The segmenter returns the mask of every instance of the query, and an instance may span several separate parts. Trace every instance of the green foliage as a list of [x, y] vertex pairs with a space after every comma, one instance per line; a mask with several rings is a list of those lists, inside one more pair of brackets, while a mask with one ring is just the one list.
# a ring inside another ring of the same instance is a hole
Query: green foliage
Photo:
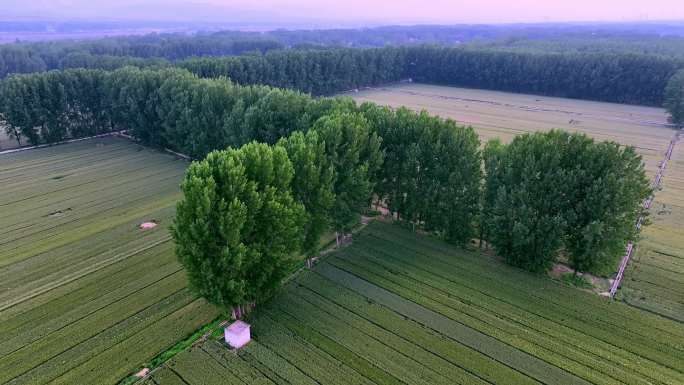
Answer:
[[376, 174], [382, 165], [383, 157], [380, 147], [381, 139], [376, 133], [370, 131], [368, 121], [359, 113], [335, 112], [330, 115], [324, 116], [317, 121], [312, 129], [316, 132], [325, 146], [325, 152], [334, 170], [334, 177], [333, 190], [335, 198], [329, 215], [332, 227], [337, 231], [348, 231], [358, 219], [360, 213], [369, 206], [374, 189], [374, 183], [372, 176]]
[[672, 123], [680, 126], [684, 124], [684, 70], [679, 70], [669, 81], [666, 88], [665, 87], [664, 106], [670, 115], [670, 120]]
[[562, 165], [561, 152], [558, 148], [560, 131], [547, 134], [524, 135], [516, 137], [501, 156], [499, 168], [490, 177], [495, 179], [488, 182], [487, 185], [499, 185], [492, 207], [486, 209], [492, 213], [489, 240], [500, 255], [504, 256], [508, 263], [532, 271], [542, 271], [548, 269], [555, 260], [558, 251], [561, 247], [566, 224], [562, 215], [564, 200], [563, 184], [565, 175]]
[[480, 216], [479, 220], [480, 232], [480, 242], [489, 238], [493, 224], [491, 222], [498, 192], [502, 179], [498, 172], [503, 171], [501, 163], [503, 153], [505, 148], [501, 141], [497, 138], [487, 142], [483, 151], [484, 172], [486, 176], [484, 180], [484, 185], [482, 190], [483, 196], [482, 196]]
[[319, 240], [329, 226], [329, 215], [335, 200], [335, 195], [333, 191], [335, 170], [326, 153], [325, 143], [319, 139], [317, 131], [310, 131], [306, 133], [296, 132], [290, 136], [279, 141], [278, 146], [284, 147], [294, 167], [294, 177], [292, 183], [292, 193], [295, 199], [303, 204], [307, 212], [307, 219], [304, 238], [302, 247], [305, 254], [311, 256], [318, 250]]
[[242, 145], [254, 140], [270, 143], [297, 130], [307, 130], [312, 123], [311, 119], [325, 113], [335, 106], [350, 102], [315, 101], [308, 96], [295, 92], [260, 86], [243, 87], [235, 85], [226, 79], [201, 79], [185, 70], [170, 68], [153, 70], [128, 67], [114, 71], [90, 70], [71, 70], [13, 76], [0, 83], [0, 113], [7, 124], [6, 131], [14, 138], [26, 138], [31, 144], [52, 143], [66, 139], [88, 136], [118, 130], [126, 130], [144, 144], [156, 147], [166, 147], [199, 159], [213, 150]]
[[281, 88], [294, 89], [316, 95], [326, 95], [357, 88], [387, 83], [400, 80], [404, 75], [406, 65], [404, 48], [389, 48], [357, 49], [294, 50], [268, 52], [264, 55], [256, 55], [191, 58], [176, 64], [202, 77], [214, 77], [225, 76], [241, 85], [254, 84], [263, 84]]
[[176, 64], [202, 77], [226, 76], [240, 84], [265, 84], [277, 87], [291, 88], [317, 95], [324, 95], [411, 78], [421, 82], [477, 88], [634, 104], [661, 105], [663, 101], [663, 90], [671, 76], [684, 65], [684, 60], [679, 58], [623, 53], [587, 53], [509, 52], [499, 49], [432, 46], [412, 46], [398, 48], [305, 50], [295, 50], [271, 52], [266, 55], [212, 58], [192, 58]]
[[273, 293], [289, 270], [292, 254], [299, 250], [305, 218], [305, 208], [293, 198], [290, 189], [294, 171], [284, 149], [263, 144], [251, 143], [238, 150], [232, 149], [210, 153], [204, 161], [192, 163], [181, 187], [185, 197], [177, 206], [177, 212], [172, 231], [176, 246], [176, 254], [187, 271], [191, 287], [199, 294], [213, 303], [227, 308], [263, 300]]
[[651, 193], [641, 159], [632, 148], [623, 148], [615, 143], [598, 143], [582, 134], [569, 134], [558, 130], [547, 133], [529, 134], [517, 137], [507, 147], [491, 142], [485, 150], [485, 167], [487, 172], [483, 212], [486, 236], [496, 250], [512, 264], [533, 271], [547, 270], [556, 259], [560, 250], [564, 249], [573, 268], [579, 271], [599, 271], [619, 258], [626, 242], [635, 236], [634, 224], [642, 209], [641, 202]]
[[32, 75], [14, 76], [3, 81], [0, 87], [0, 108], [7, 125], [7, 131], [14, 138], [25, 137], [32, 144], [57, 142], [66, 138], [87, 136], [106, 132], [111, 129], [109, 111], [102, 103], [106, 101], [105, 74], [101, 71], [72, 71], [52, 72]]
[[595, 53], [549, 53], [509, 52], [497, 50], [424, 46], [407, 48], [407, 69], [406, 76], [420, 82], [523, 93], [633, 104], [660, 106], [663, 101], [663, 91], [672, 75], [684, 65], [683, 59], [648, 55]]
[[361, 108], [383, 140], [382, 149], [385, 155], [385, 164], [380, 173], [376, 190], [378, 197], [385, 200], [390, 210], [402, 219], [443, 235], [449, 241], [463, 245], [474, 235], [474, 223], [478, 212], [479, 192], [481, 177], [481, 162], [478, 137], [471, 128], [459, 127], [452, 121], [430, 116], [425, 111], [417, 114], [403, 107], [395, 111], [365, 103]]
[[577, 275], [573, 273], [566, 273], [561, 276], [561, 280], [565, 285], [586, 289], [592, 289], [594, 286], [581, 275]]
[[573, 167], [569, 173], [567, 196], [573, 204], [564, 215], [567, 221], [568, 231], [565, 241], [565, 246], [571, 266], [577, 271], [589, 271], [597, 273], [610, 273], [623, 253], [627, 241], [635, 239], [637, 232], [635, 224], [639, 216], [644, 212], [642, 203], [651, 193], [650, 183], [645, 173], [642, 159], [632, 147], [623, 147], [616, 143], [610, 142], [595, 143], [585, 136], [573, 135], [566, 148], [569, 153], [568, 168]]

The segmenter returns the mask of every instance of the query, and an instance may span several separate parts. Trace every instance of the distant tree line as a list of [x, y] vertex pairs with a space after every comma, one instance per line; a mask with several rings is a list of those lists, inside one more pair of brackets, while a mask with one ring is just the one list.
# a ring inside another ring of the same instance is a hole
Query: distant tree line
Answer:
[[417, 47], [409, 50], [407, 60], [407, 74], [415, 80], [421, 82], [544, 95], [621, 103], [658, 106], [663, 105], [663, 92], [668, 81], [678, 69], [684, 67], [683, 60], [653, 56], [626, 54], [548, 54], [516, 53], [496, 51], [453, 49], [437, 47]]
[[127, 130], [144, 144], [159, 147], [166, 147], [200, 159], [212, 150], [241, 145], [253, 140], [272, 143], [294, 131], [304, 129], [339, 101], [326, 99], [314, 101], [308, 96], [295, 91], [276, 89], [266, 86], [238, 86], [226, 79], [202, 79], [182, 69], [170, 68], [156, 70], [127, 67], [113, 71], [77, 69], [13, 76], [0, 83], [0, 111], [9, 135], [17, 140], [26, 139], [31, 144], [53, 143], [69, 138], [75, 138], [122, 130]]
[[284, 49], [283, 45], [273, 40], [263, 38], [256, 34], [247, 37], [239, 35], [201, 35], [189, 36], [178, 34], [162, 34], [160, 35], [130, 36], [84, 41], [65, 41], [9, 44], [0, 46], [0, 79], [12, 74], [28, 73], [58, 69], [79, 68], [108, 69], [118, 68], [126, 65], [147, 66], [172, 62], [190, 57], [237, 55], [248, 53], [264, 53], [271, 50]]
[[622, 103], [660, 106], [663, 102], [663, 91], [668, 81], [678, 69], [684, 67], [684, 60], [655, 56], [624, 54], [552, 54], [524, 53], [429, 46], [369, 49], [301, 50], [273, 52], [258, 56], [251, 55], [234, 57], [190, 59], [177, 64], [203, 77], [226, 76], [240, 84], [266, 84], [283, 88], [292, 88], [317, 95], [323, 95], [410, 78], [416, 81], [444, 85], [449, 85]]
[[174, 231], [179, 258], [188, 269], [192, 287], [216, 304], [235, 307], [261, 300], [276, 288], [298, 252], [313, 256], [323, 230], [346, 233], [373, 202], [386, 205], [394, 217], [411, 227], [430, 232], [461, 246], [479, 236], [511, 263], [536, 272], [546, 269], [563, 257], [578, 271], [599, 271], [619, 258], [621, 248], [633, 234], [633, 224], [649, 191], [641, 158], [631, 149], [612, 143], [597, 143], [583, 135], [555, 132], [520, 136], [507, 146], [493, 141], [481, 152], [479, 139], [472, 128], [403, 108], [395, 110], [366, 103], [359, 105], [347, 98], [313, 98], [302, 93], [263, 86], [239, 86], [225, 78], [207, 79], [178, 68], [144, 69], [129, 67], [111, 71], [82, 69], [13, 76], [0, 83], [0, 115], [11, 135], [38, 144], [124, 129], [144, 144], [169, 148], [202, 160], [191, 165], [182, 186], [185, 198], [179, 205]]
[[[653, 55], [684, 58], [684, 28], [675, 24], [645, 24], [561, 25], [517, 25], [385, 26], [373, 28], [309, 30], [278, 30], [262, 32], [240, 31], [199, 32], [194, 34], [170, 33], [112, 37], [80, 41], [21, 42], [0, 46], [0, 63], [6, 58], [5, 70], [0, 70], [0, 78], [7, 73], [24, 73], [42, 70], [71, 68], [64, 59], [70, 55], [113, 56], [135, 58], [155, 58], [176, 61], [190, 57], [240, 55], [249, 52], [264, 52], [281, 49], [315, 47], [374, 48], [392, 46], [415, 46], [429, 44], [451, 47], [462, 46], [481, 49], [536, 53], [601, 53]], [[107, 30], [139, 28], [140, 25], [127, 26], [120, 23], [69, 22], [48, 25], [58, 32], [90, 31], [93, 35], [103, 28]], [[23, 31], [44, 32], [48, 26], [38, 22], [0, 22], [0, 30], [19, 34]], [[157, 25], [162, 29], [169, 26]]]
[[293, 50], [270, 52], [264, 55], [250, 55], [215, 58], [193, 58], [178, 63], [178, 65], [202, 77], [226, 77], [239, 84], [263, 84], [281, 88], [294, 89], [315, 95], [329, 95], [361, 87], [378, 85], [397, 81], [408, 76], [406, 72], [406, 48], [391, 48], [361, 49], [305, 50]]
[[622, 103], [661, 106], [666, 85], [677, 70], [684, 67], [684, 59], [664, 56], [627, 53], [582, 53], [510, 52], [500, 49], [433, 46], [415, 46], [362, 49], [346, 48], [281, 49], [265, 40], [238, 41], [228, 37], [227, 43], [215, 47], [210, 44], [216, 37], [176, 39], [159, 37], [146, 44], [144, 37], [138, 40], [116, 39], [78, 45], [78, 49], [45, 43], [39, 51], [34, 46], [10, 45], [0, 46], [0, 78], [12, 73], [45, 71], [51, 69], [84, 68], [113, 70], [124, 66], [149, 67], [180, 66], [202, 77], [226, 77], [241, 85], [268, 85], [319, 95], [324, 95], [411, 78], [420, 82]]

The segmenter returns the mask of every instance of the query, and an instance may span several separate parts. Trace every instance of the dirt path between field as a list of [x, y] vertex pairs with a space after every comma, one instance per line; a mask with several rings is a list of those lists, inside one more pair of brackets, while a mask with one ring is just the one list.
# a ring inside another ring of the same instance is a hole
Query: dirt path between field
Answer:
[[[650, 209], [655, 196], [655, 192], [662, 182], [663, 173], [672, 157], [672, 154], [678, 142], [680, 141], [682, 133], [684, 129], [679, 129], [674, 135], [669, 144], [652, 184], [653, 193], [644, 201], [643, 206], [646, 210]], [[634, 251], [634, 244], [630, 241], [627, 245], [625, 254], [622, 259], [618, 267], [618, 271], [609, 291], [609, 296], [613, 299], [619, 288], [624, 277], [624, 273]], [[642, 215], [638, 219], [635, 225], [637, 230], [639, 232], [645, 219]]]

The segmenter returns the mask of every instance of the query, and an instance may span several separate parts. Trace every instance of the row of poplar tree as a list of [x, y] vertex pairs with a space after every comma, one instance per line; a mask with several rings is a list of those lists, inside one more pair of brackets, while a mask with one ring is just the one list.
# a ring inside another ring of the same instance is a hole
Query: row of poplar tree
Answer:
[[[622, 103], [662, 106], [665, 87], [676, 71], [684, 66], [682, 59], [657, 56], [621, 53], [572, 53], [508, 52], [498, 50], [431, 46], [410, 46], [363, 49], [295, 49], [270, 51], [264, 54], [233, 56], [190, 58], [173, 62], [160, 58], [149, 58], [103, 55], [81, 52], [74, 52], [60, 59], [59, 68], [83, 68], [111, 70], [125, 66], [148, 67], [182, 67], [202, 77], [214, 78], [226, 77], [241, 85], [264, 85], [295, 90], [316, 95], [325, 95], [412, 78], [417, 81], [430, 83]], [[44, 67], [27, 65], [26, 72], [39, 71]]]
[[143, 144], [173, 149], [203, 160], [191, 164], [183, 184], [184, 199], [179, 205], [174, 231], [180, 258], [188, 270], [193, 287], [213, 302], [227, 307], [256, 302], [273, 292], [290, 268], [292, 254], [314, 254], [322, 231], [346, 232], [373, 201], [385, 204], [395, 217], [409, 225], [435, 234], [455, 244], [464, 245], [478, 236], [514, 265], [534, 271], [543, 271], [562, 256], [578, 271], [598, 271], [614, 263], [626, 241], [634, 235], [634, 224], [649, 190], [641, 159], [633, 150], [613, 143], [597, 143], [581, 134], [557, 132], [522, 135], [507, 145], [492, 141], [483, 148], [473, 129], [453, 122], [402, 108], [394, 110], [368, 103], [359, 105], [347, 98], [314, 98], [300, 93], [263, 86], [238, 86], [225, 79], [205, 79], [180, 69], [145, 70], [126, 68], [114, 71], [74, 70], [11, 77], [1, 84], [1, 114], [11, 131], [36, 143], [126, 129]]
[[596, 53], [587, 54], [577, 53], [559, 54], [555, 53], [507, 52], [498, 50], [429, 46], [414, 46], [394, 48], [273, 51], [263, 55], [193, 58], [176, 64], [204, 77], [226, 76], [240, 84], [264, 84], [285, 88], [291, 88], [317, 95], [323, 95], [410, 78], [421, 82], [524, 93], [633, 104], [662, 106], [663, 92], [668, 81], [678, 69], [684, 67], [684, 60], [651, 55]]
[[307, 132], [296, 132], [272, 145], [253, 141], [239, 148], [211, 152], [204, 160], [192, 163], [181, 186], [185, 197], [178, 205], [173, 230], [177, 255], [188, 272], [193, 289], [216, 305], [240, 309], [270, 297], [291, 270], [297, 255], [314, 255], [322, 235], [329, 229], [345, 233], [374, 202], [385, 204], [397, 219], [414, 228], [419, 228], [462, 246], [478, 236], [511, 264], [537, 273], [548, 269], [562, 257], [577, 271], [611, 272], [629, 240], [636, 236], [635, 223], [642, 210], [641, 202], [651, 193], [640, 156], [632, 149], [613, 143], [597, 143], [584, 135], [555, 131], [517, 136], [508, 146], [496, 141], [489, 142], [482, 153], [473, 130], [442, 119], [401, 109], [395, 111], [366, 103], [354, 111], [337, 109], [319, 118]]

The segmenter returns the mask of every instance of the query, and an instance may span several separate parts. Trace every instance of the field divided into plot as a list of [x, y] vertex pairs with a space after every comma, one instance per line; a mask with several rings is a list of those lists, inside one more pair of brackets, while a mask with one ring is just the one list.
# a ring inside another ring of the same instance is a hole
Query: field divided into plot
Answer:
[[[393, 107], [405, 106], [417, 110], [425, 109], [431, 113], [456, 120], [461, 124], [472, 125], [484, 141], [497, 137], [509, 142], [516, 134], [560, 128], [565, 130], [583, 132], [599, 140], [610, 140], [635, 147], [643, 157], [649, 177], [655, 174], [676, 130], [665, 126], [667, 120], [664, 109], [539, 96], [418, 84], [403, 84], [361, 91], [351, 96], [359, 102], [368, 101]], [[662, 191], [657, 191], [651, 215], [653, 224], [645, 228], [635, 257], [628, 267], [627, 276], [618, 297], [633, 305], [684, 321], [684, 192], [684, 152], [680, 142], [663, 181]]]
[[515, 135], [527, 132], [546, 131], [555, 128], [583, 132], [599, 140], [612, 140], [622, 144], [634, 146], [643, 156], [650, 174], [654, 174], [673, 134], [673, 130], [663, 126], [667, 121], [665, 110], [658, 108], [626, 105], [501, 92], [419, 84], [404, 84], [372, 89], [346, 95], [351, 96], [359, 102], [368, 101], [397, 108], [403, 106], [416, 110], [426, 110], [432, 114], [453, 119], [461, 124], [473, 126], [483, 141], [498, 137], [505, 142], [510, 141]]
[[655, 199], [650, 211], [650, 219], [652, 223], [643, 230], [635, 255], [628, 266], [618, 297], [631, 304], [684, 322], [684, 144], [680, 141], [676, 146], [665, 170], [661, 188], [655, 193]]
[[354, 238], [353, 244], [328, 256], [316, 267], [289, 284], [279, 296], [257, 310], [251, 320], [253, 341], [238, 353], [230, 352], [221, 341], [209, 340], [177, 356], [146, 380], [147, 384], [518, 384], [684, 384], [684, 325], [617, 302], [612, 302], [506, 266], [485, 256], [460, 250], [389, 224], [373, 223]]
[[[115, 383], [142, 363], [171, 346], [217, 316], [217, 310], [189, 293], [184, 272], [175, 258], [168, 230], [176, 202], [180, 198], [179, 184], [187, 163], [119, 138], [103, 138], [0, 156], [0, 314], [0, 384], [81, 384]], [[138, 223], [151, 220], [160, 222], [155, 229], [144, 231], [138, 230]]]

